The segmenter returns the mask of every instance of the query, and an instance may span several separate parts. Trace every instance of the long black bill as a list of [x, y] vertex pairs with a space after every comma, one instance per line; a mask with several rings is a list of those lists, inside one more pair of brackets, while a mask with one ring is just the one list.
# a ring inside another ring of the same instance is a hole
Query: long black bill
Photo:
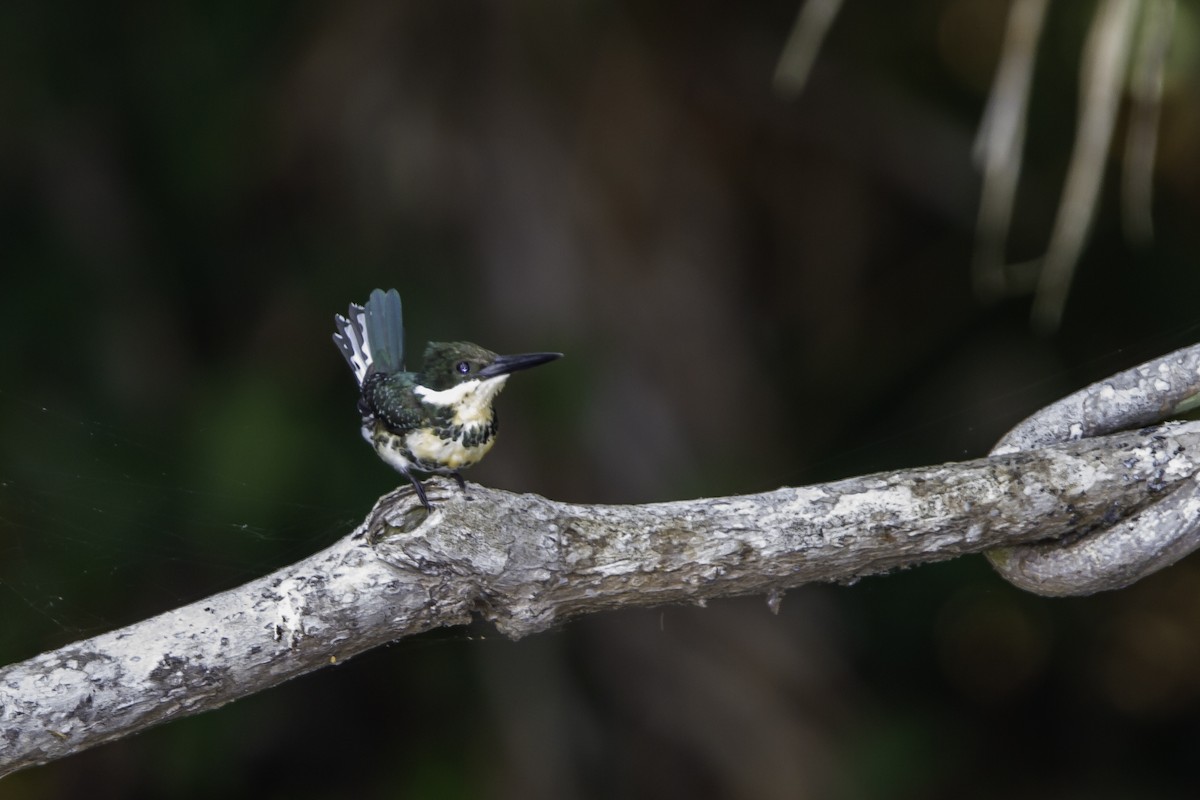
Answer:
[[493, 361], [478, 371], [478, 375], [487, 378], [494, 377], [537, 366], [562, 357], [563, 353], [528, 353], [530, 354], [506, 355], [499, 356]]

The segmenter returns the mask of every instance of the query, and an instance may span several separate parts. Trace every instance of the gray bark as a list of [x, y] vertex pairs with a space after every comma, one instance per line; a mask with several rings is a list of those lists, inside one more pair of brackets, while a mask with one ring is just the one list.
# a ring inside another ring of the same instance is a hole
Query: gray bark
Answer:
[[49, 761], [168, 720], [207, 710], [398, 638], [482, 616], [512, 638], [530, 634], [582, 614], [623, 607], [702, 602], [728, 595], [765, 594], [773, 604], [786, 589], [814, 581], [841, 581], [989, 549], [1079, 534], [1112, 524], [1192, 483], [1200, 465], [1200, 423], [1178, 423], [1147, 430], [1088, 439], [977, 460], [742, 496], [636, 506], [574, 505], [471, 486], [468, 500], [445, 482], [430, 482], [434, 513], [426, 514], [408, 489], [383, 497], [362, 525], [330, 548], [264, 578], [134, 625], [58, 649], [0, 670], [0, 775]]
[[[1048, 596], [1078, 595], [1121, 588], [1180, 559], [1200, 546], [1200, 483], [1195, 480], [1184, 482], [1167, 497], [1128, 518], [1066, 542], [1045, 542], [1001, 548], [987, 553], [990, 561], [1003, 578], [1024, 589]], [[1150, 424], [1191, 411], [1200, 406], [1200, 345], [1193, 345], [1148, 362], [1091, 385], [1048, 406], [1016, 426], [992, 449], [993, 456]]]

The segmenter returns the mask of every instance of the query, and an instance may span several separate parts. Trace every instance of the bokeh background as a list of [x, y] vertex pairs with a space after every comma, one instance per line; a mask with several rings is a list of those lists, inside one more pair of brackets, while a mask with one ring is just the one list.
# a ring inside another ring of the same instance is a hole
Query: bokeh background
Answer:
[[[1007, 1], [847, 2], [800, 97], [781, 99], [770, 79], [798, 9], [797, 2], [230, 3], [98, 5], [18, 0], [0, 7], [0, 653], [5, 664], [229, 588], [317, 550], [349, 531], [398, 479], [360, 441], [352, 378], [330, 340], [333, 314], [378, 286], [400, 288], [410, 339], [472, 339], [498, 351], [563, 350], [567, 359], [515, 378], [501, 399], [502, 442], [469, 479], [564, 500], [627, 503], [746, 492], [982, 455], [1018, 419], [1089, 381], [1200, 339], [1200, 147], [1199, 18], [1183, 3], [1175, 17], [1155, 175], [1155, 242], [1135, 247], [1122, 237], [1110, 179], [1058, 332], [1032, 333], [1027, 296], [984, 303], [973, 294], [970, 271], [980, 184], [970, 151], [1001, 45]], [[1006, 586], [976, 557], [842, 585], [792, 590], [775, 616], [760, 598], [598, 615], [513, 644], [483, 625], [411, 638], [243, 701], [5, 779], [3, 797], [737, 798], [1194, 797], [1200, 718], [1200, 563], [1190, 559], [1123, 592], [1076, 600], [1042, 600]], [[1025, 162], [1008, 255], [1035, 259], [1046, 247], [1074, 134], [1081, 50], [1094, 3], [1052, 5], [1036, 70]]]

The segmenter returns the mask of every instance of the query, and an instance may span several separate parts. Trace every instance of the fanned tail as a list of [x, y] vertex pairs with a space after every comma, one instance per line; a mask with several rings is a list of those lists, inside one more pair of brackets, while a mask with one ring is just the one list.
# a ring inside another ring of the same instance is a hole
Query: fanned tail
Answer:
[[375, 369], [390, 374], [404, 371], [404, 339], [401, 300], [398, 292], [393, 288], [385, 292], [377, 288], [372, 293], [366, 305], [366, 332], [370, 353]]
[[351, 368], [360, 387], [371, 372], [378, 371], [390, 374], [404, 370], [403, 330], [401, 300], [395, 289], [384, 291], [375, 289], [366, 305], [350, 304], [347, 316], [335, 315], [335, 331], [333, 339]]
[[357, 383], [361, 386], [373, 364], [371, 352], [365, 333], [365, 324], [366, 314], [363, 306], [351, 303], [347, 316], [335, 315], [335, 324], [336, 330], [332, 338], [354, 373]]

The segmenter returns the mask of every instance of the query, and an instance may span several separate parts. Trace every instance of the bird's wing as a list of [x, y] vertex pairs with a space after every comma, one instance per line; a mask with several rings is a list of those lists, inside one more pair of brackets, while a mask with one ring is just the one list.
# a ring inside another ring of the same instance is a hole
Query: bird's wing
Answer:
[[420, 400], [412, 391], [414, 376], [410, 373], [399, 373], [389, 374], [377, 373], [364, 386], [363, 399], [372, 415], [382, 420], [390, 431], [397, 434], [402, 434], [419, 427], [427, 421], [425, 410]]

